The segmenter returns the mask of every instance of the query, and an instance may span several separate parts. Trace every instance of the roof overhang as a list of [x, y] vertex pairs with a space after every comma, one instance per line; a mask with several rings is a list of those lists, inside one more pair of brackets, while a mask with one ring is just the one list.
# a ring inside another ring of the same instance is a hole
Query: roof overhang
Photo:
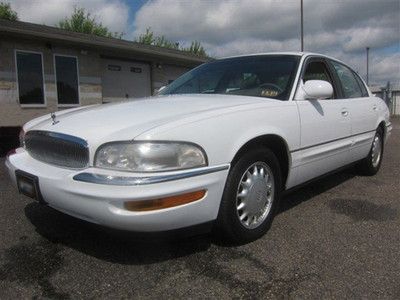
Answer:
[[16, 36], [49, 42], [57, 42], [63, 44], [73, 45], [82, 47], [118, 51], [122, 51], [126, 53], [138, 54], [150, 58], [171, 60], [191, 65], [198, 65], [209, 60], [209, 58], [200, 57], [186, 53], [182, 51], [142, 44], [136, 42], [113, 38], [102, 37], [93, 35], [68, 31], [53, 27], [18, 21], [14, 21], [0, 20], [0, 35]]

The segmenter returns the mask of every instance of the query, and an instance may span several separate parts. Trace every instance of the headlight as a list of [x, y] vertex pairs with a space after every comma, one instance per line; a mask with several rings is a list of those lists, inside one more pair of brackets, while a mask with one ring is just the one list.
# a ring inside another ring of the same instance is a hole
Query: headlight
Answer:
[[195, 144], [183, 142], [112, 142], [100, 146], [95, 155], [95, 167], [104, 168], [124, 171], [141, 172], [170, 171], [207, 166], [207, 158], [202, 148]]

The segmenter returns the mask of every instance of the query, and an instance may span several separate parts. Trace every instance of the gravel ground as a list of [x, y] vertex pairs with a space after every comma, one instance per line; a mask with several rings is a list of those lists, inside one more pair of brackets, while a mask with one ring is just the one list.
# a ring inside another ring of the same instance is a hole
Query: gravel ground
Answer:
[[280, 212], [277, 216], [270, 231], [261, 240], [239, 247], [232, 247], [218, 243], [212, 236], [206, 235], [172, 241], [143, 240], [129, 234], [106, 230], [62, 214], [19, 195], [10, 184], [2, 159], [0, 165], [0, 299], [35, 298], [220, 298], [339, 298], [400, 299], [400, 119], [395, 119], [393, 135], [386, 147], [385, 157], [379, 175], [372, 177], [359, 177], [352, 168], [322, 179], [285, 197]]

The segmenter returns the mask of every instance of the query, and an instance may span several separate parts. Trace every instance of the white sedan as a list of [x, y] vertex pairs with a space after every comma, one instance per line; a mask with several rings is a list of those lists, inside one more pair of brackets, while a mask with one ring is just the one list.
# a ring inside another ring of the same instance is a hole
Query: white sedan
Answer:
[[383, 100], [374, 96], [356, 72], [336, 59], [312, 53], [274, 53], [243, 56], [216, 60], [202, 65], [185, 74], [162, 90], [159, 96], [141, 100], [76, 108], [37, 118], [24, 125], [21, 134], [21, 147], [10, 153], [6, 161], [10, 176], [20, 192], [69, 215], [105, 226], [141, 232], [166, 231], [203, 224], [211, 224], [230, 241], [241, 243], [257, 239], [267, 231], [276, 212], [281, 192], [287, 190], [354, 162], [364, 174], [373, 175], [380, 169], [385, 142], [391, 131], [388, 108]]

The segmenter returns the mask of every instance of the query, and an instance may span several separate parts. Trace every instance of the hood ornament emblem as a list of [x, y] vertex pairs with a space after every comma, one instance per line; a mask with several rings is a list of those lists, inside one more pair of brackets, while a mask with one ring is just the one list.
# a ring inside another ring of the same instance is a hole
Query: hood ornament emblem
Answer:
[[60, 122], [56, 120], [56, 114], [53, 112], [51, 113], [52, 125], [54, 125]]

